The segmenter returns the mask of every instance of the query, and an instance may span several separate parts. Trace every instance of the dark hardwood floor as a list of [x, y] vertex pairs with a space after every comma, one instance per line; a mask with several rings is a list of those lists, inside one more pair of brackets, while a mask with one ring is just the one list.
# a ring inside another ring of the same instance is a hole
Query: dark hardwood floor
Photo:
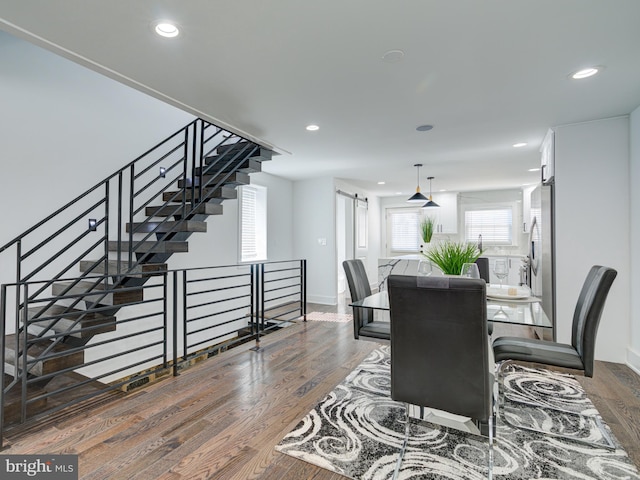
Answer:
[[[74, 453], [79, 455], [80, 479], [142, 479], [191, 480], [195, 479], [338, 480], [344, 477], [276, 452], [274, 447], [312, 407], [339, 383], [377, 344], [370, 342], [353, 340], [351, 323], [309, 322], [294, 325], [263, 338], [260, 351], [251, 351], [252, 344], [246, 344], [202, 362], [175, 378], [170, 378], [121, 398], [102, 403], [96, 401], [89, 407], [78, 406], [57, 414], [39, 425], [28, 425], [7, 435], [9, 446], [2, 454], [39, 454]], [[577, 377], [636, 464], [640, 466], [640, 378], [626, 366], [599, 362], [593, 379]], [[349, 311], [342, 303], [337, 307], [309, 306], [308, 311]], [[515, 333], [497, 330], [494, 335]]]

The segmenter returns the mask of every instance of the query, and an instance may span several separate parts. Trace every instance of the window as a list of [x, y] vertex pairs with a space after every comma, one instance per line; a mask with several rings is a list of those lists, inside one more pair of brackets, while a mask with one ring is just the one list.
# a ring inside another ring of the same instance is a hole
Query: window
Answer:
[[501, 245], [505, 246], [513, 244], [513, 210], [511, 206], [499, 206], [499, 207], [476, 209], [467, 209], [464, 214], [465, 226], [465, 241], [468, 242], [476, 243], [482, 234], [482, 245]]
[[266, 210], [266, 188], [253, 185], [245, 185], [240, 187], [240, 193], [239, 212], [240, 262], [247, 262], [262, 261], [267, 259], [267, 233]]
[[409, 252], [414, 253], [419, 252], [420, 246], [420, 236], [419, 232], [420, 210], [416, 208], [411, 209], [405, 208], [399, 208], [397, 209], [388, 209], [387, 214], [388, 244], [390, 253]]

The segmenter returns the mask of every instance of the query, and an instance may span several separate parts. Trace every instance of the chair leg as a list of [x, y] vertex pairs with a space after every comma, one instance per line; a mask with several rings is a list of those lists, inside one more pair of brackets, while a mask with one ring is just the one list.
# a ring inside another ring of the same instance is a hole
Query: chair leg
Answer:
[[[516, 363], [514, 360], [506, 360], [498, 363], [496, 379], [498, 386], [498, 406], [497, 411], [502, 408], [502, 418], [506, 424], [512, 427], [530, 431], [569, 440], [588, 445], [611, 450], [615, 450], [615, 445], [611, 437], [605, 428], [599, 416], [593, 417], [597, 427], [601, 434], [606, 444], [600, 444], [588, 440], [584, 440], [570, 436], [545, 431], [538, 429], [515, 424], [509, 421], [508, 417], [504, 414], [507, 395], [503, 392], [502, 396], [499, 395], [499, 391], [500, 383], [504, 387], [504, 367], [509, 364]], [[579, 413], [572, 412], [558, 408], [510, 398], [510, 401], [521, 404], [577, 416], [582, 417]]]
[[408, 439], [410, 434], [410, 424], [409, 405], [407, 402], [405, 405], [406, 410], [405, 419], [405, 433], [403, 443], [399, 457], [396, 464], [392, 480], [397, 480], [399, 475], [401, 466], [406, 449], [408, 443]]

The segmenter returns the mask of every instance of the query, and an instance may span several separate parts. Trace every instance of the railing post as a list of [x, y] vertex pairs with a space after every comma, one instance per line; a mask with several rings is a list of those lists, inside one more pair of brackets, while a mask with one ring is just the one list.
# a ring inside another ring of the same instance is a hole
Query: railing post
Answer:
[[[27, 316], [29, 301], [28, 283], [24, 283], [24, 305], [23, 309], [25, 317], [23, 324], [24, 325], [23, 336], [22, 349], [17, 349], [16, 358], [19, 358], [18, 351], [22, 356], [22, 371], [20, 375], [21, 381], [21, 423], [26, 422], [27, 410], [26, 400], [27, 398], [27, 389], [28, 357], [27, 353], [28, 339], [28, 333], [27, 329], [28, 323], [28, 316]], [[16, 362], [16, 370], [15, 375], [18, 376], [18, 362]], [[19, 339], [20, 332], [17, 329], [15, 336]], [[16, 345], [20, 344], [19, 340]]]
[[[133, 163], [130, 168], [130, 176], [129, 207], [129, 237], [128, 239], [130, 247], [131, 247], [133, 243], [134, 225], [134, 205], [135, 183], [135, 168]], [[129, 247], [128, 256], [128, 264], [130, 267], [133, 263], [133, 249]]]
[[178, 281], [178, 272], [174, 271], [172, 276], [173, 278], [172, 299], [173, 321], [173, 330], [172, 334], [173, 346], [172, 344], [173, 352], [173, 376], [178, 376], [178, 356], [177, 352], [178, 342], [178, 315], [177, 313], [178, 307], [177, 303], [178, 299], [178, 293], [177, 289]]
[[[122, 208], [123, 192], [123, 184], [122, 171], [120, 171], [118, 175], [118, 188], [117, 211], [117, 249], [116, 256], [117, 264], [120, 265], [122, 258]], [[128, 252], [132, 257], [133, 247], [132, 243], [129, 243]], [[107, 248], [108, 246], [108, 237], [107, 239]]]
[[187, 280], [187, 271], [186, 269], [182, 271], [182, 310], [183, 312], [181, 326], [182, 330], [183, 344], [183, 360], [186, 361], [188, 357], [188, 311]]
[[259, 280], [260, 288], [260, 296], [259, 296], [261, 308], [260, 319], [260, 326], [264, 332], [265, 324], [265, 268], [265, 264], [261, 262], [260, 267], [260, 282]]
[[[1, 347], [0, 356], [0, 369], [3, 379], [5, 378], [5, 343], [6, 324], [5, 326], [6, 318], [6, 284], [2, 284], [0, 288], [0, 349]], [[5, 390], [4, 381], [3, 381], [2, 390], [0, 397], [0, 451], [3, 447], [4, 431]]]
[[256, 326], [255, 325], [255, 320], [257, 317], [257, 309], [256, 292], [256, 288], [255, 275], [256, 277], [255, 268], [255, 264], [251, 264], [250, 267], [250, 316], [251, 336], [255, 333]]
[[196, 149], [195, 140], [194, 142], [194, 164], [197, 159], [200, 170], [200, 174], [197, 176], [198, 180], [198, 202], [202, 202], [204, 200], [203, 191], [203, 184], [204, 162], [204, 132], [205, 128], [204, 123], [202, 120], [199, 123], [199, 143], [198, 141], [199, 150], [196, 154], [195, 147]]
[[[105, 276], [109, 275], [109, 257], [108, 253], [109, 251], [108, 247], [109, 235], [109, 221], [110, 217], [109, 215], [110, 201], [109, 203], [110, 195], [110, 181], [105, 181], [105, 207], [104, 246], [104, 250], [103, 255], [105, 264], [104, 271]], [[119, 276], [121, 267], [120, 264], [117, 264], [116, 269], [117, 273]]]
[[[182, 199], [181, 203], [182, 213], [181, 218], [185, 219], [187, 215], [186, 201], [187, 191], [191, 190], [191, 201], [193, 202], [193, 183], [192, 181], [190, 186], [187, 181], [189, 173], [189, 139], [190, 137], [189, 132], [196, 129], [196, 121], [189, 128], [185, 129], [184, 137], [183, 172], [183, 177], [184, 185], [182, 189]], [[192, 166], [191, 171], [192, 178], [195, 171]]]
[[263, 264], [252, 264], [251, 267], [252, 299], [252, 303], [255, 303], [255, 323], [253, 319], [254, 312], [252, 312], [252, 334], [255, 325], [255, 346], [249, 350], [260, 351], [260, 318], [265, 312], [260, 313], [261, 303], [261, 284], [263, 284], [263, 270], [258, 267], [263, 267]]
[[307, 320], [306, 316], [307, 314], [307, 286], [306, 279], [307, 273], [306, 269], [307, 265], [306, 263], [306, 259], [301, 259], [301, 295], [302, 303], [301, 307], [302, 309], [303, 321], [306, 322]]
[[167, 310], [168, 304], [168, 272], [162, 272], [163, 290], [163, 355], [163, 367], [167, 369], [168, 357], [168, 314]]

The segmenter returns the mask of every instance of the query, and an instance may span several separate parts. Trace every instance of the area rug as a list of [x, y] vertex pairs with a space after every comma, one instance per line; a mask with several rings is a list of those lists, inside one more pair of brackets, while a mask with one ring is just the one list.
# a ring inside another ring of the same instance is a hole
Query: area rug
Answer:
[[[535, 424], [552, 432], [574, 432], [577, 437], [593, 440], [596, 446], [509, 426], [499, 419], [493, 451], [494, 455], [493, 477], [501, 479], [640, 479], [638, 471], [605, 424], [605, 430], [614, 443], [614, 449], [596, 445], [602, 438], [596, 424], [601, 422], [599, 414], [573, 376], [509, 365], [505, 373], [505, 389], [514, 400], [505, 399], [505, 412], [521, 424]], [[390, 351], [388, 346], [383, 346], [372, 353], [339, 385], [310, 412], [298, 424], [275, 448], [281, 452], [354, 479], [385, 480], [392, 477], [404, 436], [405, 406], [390, 399]], [[400, 473], [400, 479], [473, 479], [488, 478], [488, 442], [486, 438], [412, 418], [409, 441]], [[554, 407], [563, 405], [565, 412], [557, 413], [548, 409], [542, 415], [533, 408], [514, 402], [523, 398], [530, 400], [545, 397]], [[573, 416], [582, 420], [566, 419]], [[599, 422], [591, 422], [597, 416]]]
[[343, 323], [347, 323], [352, 321], [352, 315], [350, 314], [339, 313], [323, 312], [319, 312], [315, 311], [307, 314], [305, 318], [309, 321], [319, 321], [328, 322]]

